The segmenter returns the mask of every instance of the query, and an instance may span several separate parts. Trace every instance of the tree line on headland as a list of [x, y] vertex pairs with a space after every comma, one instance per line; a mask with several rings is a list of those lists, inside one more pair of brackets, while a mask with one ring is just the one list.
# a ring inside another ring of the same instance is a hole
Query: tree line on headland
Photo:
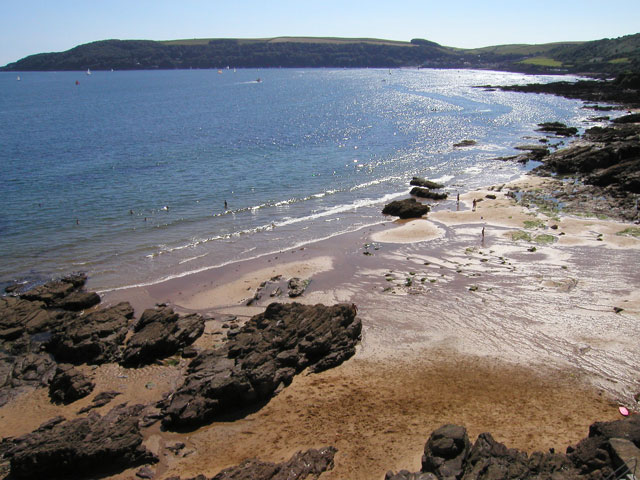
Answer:
[[109, 70], [216, 68], [264, 68], [323, 67], [346, 68], [392, 68], [403, 67], [491, 69], [532, 73], [561, 73], [614, 74], [640, 71], [640, 33], [614, 39], [606, 39], [588, 42], [572, 42], [537, 45], [507, 45], [474, 49], [462, 49], [447, 47], [422, 39], [414, 39], [408, 42], [367, 39], [283, 37], [268, 39], [202, 39], [167, 41], [131, 40], [106, 40], [80, 45], [64, 52], [44, 53], [31, 55], [1, 68], [6, 71]]

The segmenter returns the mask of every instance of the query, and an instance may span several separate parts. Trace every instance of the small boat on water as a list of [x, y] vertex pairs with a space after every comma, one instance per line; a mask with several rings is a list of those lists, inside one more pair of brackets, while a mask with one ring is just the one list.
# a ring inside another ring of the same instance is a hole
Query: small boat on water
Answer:
[[86, 75], [91, 75], [92, 74], [89, 68], [88, 70], [87, 68]]
[[21, 77], [18, 75], [16, 79], [17, 81], [21, 81]]
[[260, 77], [259, 76], [256, 80], [256, 83], [261, 83], [262, 81]]

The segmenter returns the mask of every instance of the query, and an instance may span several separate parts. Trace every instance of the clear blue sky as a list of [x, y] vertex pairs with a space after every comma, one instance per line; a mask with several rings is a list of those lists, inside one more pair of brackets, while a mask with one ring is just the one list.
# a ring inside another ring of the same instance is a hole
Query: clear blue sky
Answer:
[[611, 38], [640, 32], [640, 0], [483, 0], [355, 0], [174, 0], [0, 0], [0, 66], [39, 52], [63, 51], [83, 43], [111, 38], [163, 40], [167, 39], [232, 37], [253, 38], [281, 36], [317, 36], [372, 37], [407, 41], [413, 38], [423, 38], [449, 46], [468, 48], [511, 43], [543, 43], [559, 41]]

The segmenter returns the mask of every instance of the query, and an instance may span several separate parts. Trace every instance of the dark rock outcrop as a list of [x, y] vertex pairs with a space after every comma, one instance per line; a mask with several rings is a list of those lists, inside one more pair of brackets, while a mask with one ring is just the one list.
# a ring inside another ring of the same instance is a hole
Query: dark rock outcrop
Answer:
[[410, 194], [418, 197], [431, 199], [436, 200], [442, 200], [447, 198], [448, 196], [447, 192], [440, 193], [442, 192], [433, 192], [426, 188], [415, 186], [410, 192]]
[[7, 355], [0, 351], [0, 406], [4, 405], [20, 394], [29, 389], [47, 386], [54, 375], [56, 370], [56, 364], [49, 355], [40, 353], [28, 353], [16, 356]]
[[121, 394], [120, 392], [114, 391], [104, 391], [106, 392], [101, 392], [94, 397], [91, 404], [85, 407], [81, 408], [78, 412], [78, 414], [86, 413], [94, 409], [99, 408], [109, 403], [112, 399]]
[[466, 430], [462, 427], [449, 424], [441, 427], [433, 432], [425, 445], [424, 454], [422, 458], [422, 472], [429, 473], [434, 473], [440, 479], [454, 480], [460, 476], [464, 468], [463, 462], [466, 458], [470, 448], [470, 444]]
[[477, 144], [478, 143], [474, 140], [466, 139], [454, 144], [453, 143], [453, 147], [457, 148], [473, 146]]
[[444, 184], [439, 183], [426, 179], [419, 177], [413, 177], [409, 184], [412, 186], [417, 186], [426, 188], [431, 189], [439, 189], [444, 188]]
[[49, 386], [49, 395], [53, 402], [66, 404], [71, 403], [90, 394], [94, 390], [95, 384], [79, 371], [75, 369], [72, 365], [65, 364], [58, 365], [54, 376], [51, 380]]
[[47, 350], [59, 361], [71, 363], [75, 365], [84, 363], [99, 364], [119, 361], [119, 350], [126, 336], [130, 319], [134, 316], [134, 310], [128, 302], [121, 302], [115, 306], [97, 311], [83, 316], [79, 316], [68, 322], [60, 329], [54, 333], [47, 346]]
[[133, 335], [129, 340], [123, 352], [121, 363], [126, 366], [139, 366], [151, 363], [155, 360], [165, 358], [174, 354], [192, 343], [204, 333], [204, 320], [202, 316], [194, 314], [181, 317], [170, 308], [164, 306], [145, 310], [135, 326]]
[[10, 439], [10, 447], [4, 456], [10, 460], [11, 477], [16, 479], [85, 477], [116, 472], [137, 465], [156, 462], [156, 458], [142, 446], [143, 437], [138, 426], [138, 420], [144, 407], [139, 405], [129, 407], [122, 405], [113, 409], [103, 417], [95, 413], [66, 422], [49, 422], [33, 432], [22, 437]]
[[560, 122], [547, 122], [538, 124], [538, 128], [537, 131], [549, 133], [555, 133], [556, 135], [568, 137], [577, 135], [578, 129], [574, 127], [570, 127]]
[[170, 428], [193, 428], [211, 421], [216, 417], [248, 407], [252, 407], [266, 401], [280, 389], [290, 384], [295, 374], [308, 367], [311, 372], [321, 371], [340, 364], [355, 353], [355, 346], [360, 337], [361, 323], [356, 317], [355, 305], [341, 304], [327, 307], [323, 305], [307, 306], [296, 303], [288, 304], [271, 303], [263, 313], [252, 317], [244, 326], [228, 333], [229, 339], [225, 345], [215, 350], [203, 352], [190, 363], [184, 383], [174, 392], [159, 404], [163, 414], [163, 424]]
[[304, 452], [298, 452], [288, 461], [278, 464], [252, 459], [247, 460], [236, 466], [228, 468], [215, 475], [211, 480], [297, 480], [316, 479], [324, 472], [333, 468], [336, 449], [332, 447], [326, 447], [319, 449], [311, 449]]
[[382, 213], [386, 215], [399, 216], [401, 219], [418, 218], [429, 212], [430, 207], [419, 202], [412, 198], [398, 201], [392, 201], [383, 208]]
[[[566, 455], [553, 452], [545, 453], [535, 452], [529, 456], [523, 452], [509, 448], [498, 442], [488, 433], [481, 434], [473, 445], [470, 445], [465, 428], [454, 425], [446, 425], [434, 431], [426, 443], [421, 472], [414, 473], [404, 470], [397, 473], [388, 472], [384, 480], [498, 480], [541, 479], [564, 480], [620, 478], [625, 472], [625, 462], [634, 462], [640, 452], [640, 415], [633, 415], [624, 419], [611, 422], [597, 422], [590, 427], [589, 436], [573, 447], [568, 447]], [[613, 475], [617, 469], [617, 476]]]

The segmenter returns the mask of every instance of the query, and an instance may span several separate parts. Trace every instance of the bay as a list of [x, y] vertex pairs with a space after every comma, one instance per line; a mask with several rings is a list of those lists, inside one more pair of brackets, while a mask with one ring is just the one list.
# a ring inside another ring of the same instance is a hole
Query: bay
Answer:
[[[457, 70], [293, 69], [244, 70], [228, 69], [167, 71], [33, 72], [0, 74], [0, 232], [1, 284], [17, 280], [39, 281], [74, 271], [86, 271], [90, 276], [90, 287], [101, 291], [154, 282], [260, 255], [286, 250], [386, 220], [380, 213], [384, 202], [407, 195], [409, 179], [415, 175], [443, 181], [452, 194], [479, 186], [504, 182], [523, 173], [526, 167], [494, 160], [498, 156], [514, 154], [513, 145], [535, 142], [537, 122], [558, 121], [582, 127], [588, 115], [581, 102], [552, 96], [490, 91], [473, 86], [553, 81], [557, 78], [497, 72]], [[464, 139], [476, 140], [476, 146], [456, 149], [453, 144]]]

